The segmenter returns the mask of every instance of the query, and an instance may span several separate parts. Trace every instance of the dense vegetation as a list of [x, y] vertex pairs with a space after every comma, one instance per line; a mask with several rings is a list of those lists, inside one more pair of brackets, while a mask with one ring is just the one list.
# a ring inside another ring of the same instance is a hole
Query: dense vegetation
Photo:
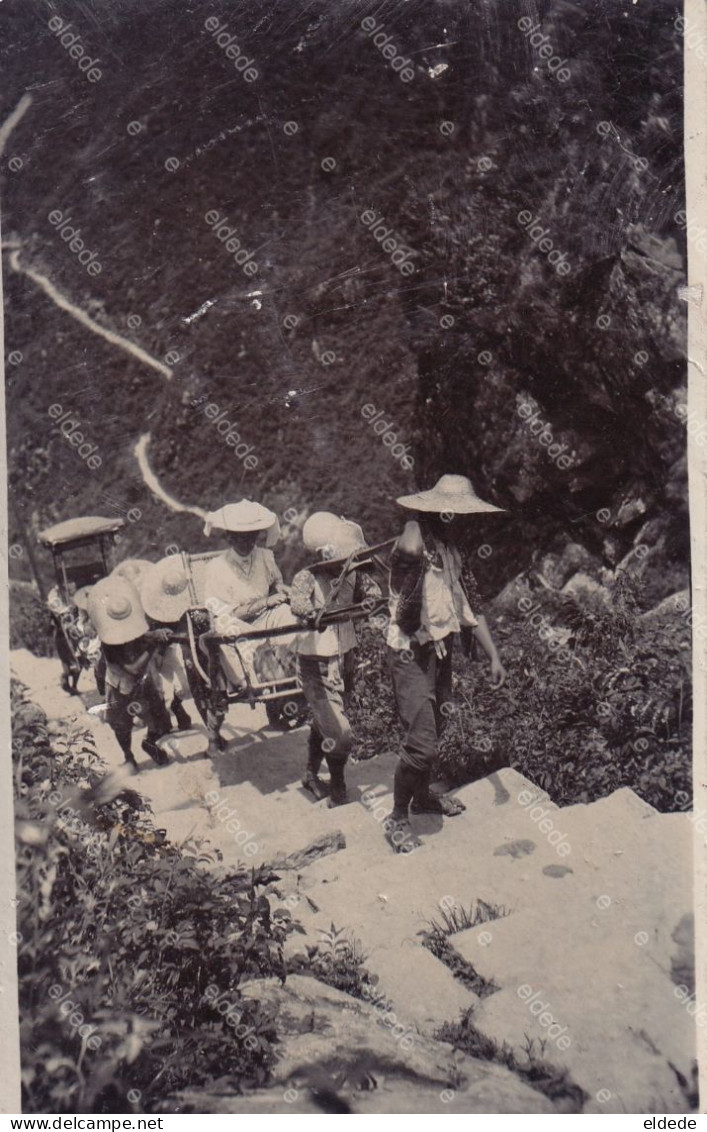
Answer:
[[242, 979], [285, 975], [282, 944], [293, 923], [286, 909], [272, 911], [262, 889], [274, 876], [267, 870], [227, 872], [195, 845], [169, 846], [143, 809], [139, 796], [128, 790], [103, 801], [99, 761], [88, 733], [47, 724], [45, 716], [13, 688], [13, 709], [17, 828], [18, 962], [21, 1021], [23, 1112], [150, 1112], [179, 1086], [224, 1080], [235, 1092], [264, 1083], [276, 1053], [276, 1020], [265, 1006], [239, 994]]
[[10, 648], [27, 648], [37, 656], [53, 656], [55, 651], [52, 620], [46, 605], [40, 598], [35, 587], [26, 582], [14, 581], [10, 585]]
[[[447, 718], [438, 765], [439, 775], [455, 786], [481, 777], [503, 766], [513, 766], [547, 792], [558, 805], [592, 801], [627, 785], [660, 811], [672, 810], [692, 792], [692, 709], [689, 617], [673, 608], [640, 614], [641, 578], [626, 573], [611, 589], [595, 585], [575, 595], [541, 587], [520, 586], [502, 596], [488, 609], [509, 677], [501, 690], [491, 689], [485, 655], [469, 660], [457, 655], [454, 709]], [[371, 628], [364, 633], [353, 717], [359, 757], [370, 757], [400, 742], [381, 632]], [[565, 650], [553, 650], [547, 640], [550, 630]], [[517, 604], [525, 597], [532, 614], [524, 616]]]
[[[138, 472], [133, 450], [139, 436], [150, 429], [149, 457], [162, 485], [185, 504], [206, 507], [243, 492], [295, 513], [327, 505], [360, 519], [372, 538], [390, 534], [399, 523], [393, 496], [446, 470], [469, 473], [480, 491], [510, 509], [510, 517], [492, 527], [496, 554], [479, 568], [494, 591], [555, 540], [576, 539], [614, 567], [648, 519], [660, 523], [654, 566], [661, 598], [666, 574], [687, 570], [684, 431], [673, 409], [684, 390], [684, 310], [676, 291], [685, 274], [684, 233], [674, 218], [682, 202], [682, 40], [673, 23], [680, 10], [662, 1], [540, 0], [536, 20], [572, 76], [560, 84], [520, 28], [514, 7], [491, 0], [378, 3], [374, 15], [415, 70], [415, 80], [403, 83], [360, 26], [373, 6], [276, 1], [214, 6], [260, 69], [258, 82], [245, 83], [204, 28], [200, 5], [93, 0], [76, 14], [77, 28], [103, 60], [103, 78], [92, 87], [46, 29], [38, 6], [4, 3], [6, 112], [31, 85], [33, 103], [11, 139], [24, 168], [7, 178], [5, 239], [20, 242], [19, 263], [43, 273], [103, 326], [125, 335], [174, 367], [170, 382], [69, 318], [28, 277], [6, 268], [7, 346], [23, 355], [8, 371], [12, 483], [17, 512], [31, 531], [70, 513], [140, 509], [125, 535], [125, 552], [161, 554], [171, 542], [197, 549], [202, 538], [199, 520], [156, 503]], [[100, 276], [89, 278], [46, 219], [53, 207], [69, 211], [103, 264]], [[104, 460], [99, 471], [90, 471], [47, 418], [52, 401], [74, 412]], [[404, 277], [359, 217], [370, 207], [412, 248], [413, 275]], [[211, 208], [226, 216], [259, 265], [257, 276], [246, 276], [203, 220]], [[416, 460], [406, 473], [360, 416], [368, 401], [380, 407]], [[259, 460], [249, 472], [200, 411], [209, 399], [225, 412]], [[528, 396], [572, 463], [559, 468], [517, 414]], [[560, 276], [517, 218], [522, 211], [535, 216], [572, 268]], [[302, 552], [288, 545], [285, 556], [294, 567]]]

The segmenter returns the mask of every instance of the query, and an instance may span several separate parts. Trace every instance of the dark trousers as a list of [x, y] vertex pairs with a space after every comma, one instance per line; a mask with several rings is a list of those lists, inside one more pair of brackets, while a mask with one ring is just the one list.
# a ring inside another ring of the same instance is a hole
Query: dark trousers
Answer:
[[107, 705], [106, 718], [124, 752], [130, 748], [134, 716], [138, 714], [147, 728], [148, 738], [154, 740], [168, 733], [171, 728], [171, 721], [162, 697], [150, 678], [142, 678], [131, 693], [122, 693], [112, 686], [107, 687]]
[[346, 763], [354, 738], [346, 715], [354, 683], [355, 661], [355, 649], [341, 656], [326, 657], [303, 655], [298, 656], [298, 679], [312, 713], [312, 723], [309, 744], [311, 766], [318, 759], [320, 764], [322, 755], [326, 755], [327, 763], [335, 762]]
[[409, 650], [400, 651], [389, 648], [389, 663], [397, 709], [405, 731], [401, 763], [415, 770], [429, 770], [437, 752], [437, 745], [445, 720], [443, 705], [452, 701], [452, 664], [453, 634], [444, 639], [447, 651], [445, 657], [438, 659], [432, 642], [421, 645], [413, 641]]

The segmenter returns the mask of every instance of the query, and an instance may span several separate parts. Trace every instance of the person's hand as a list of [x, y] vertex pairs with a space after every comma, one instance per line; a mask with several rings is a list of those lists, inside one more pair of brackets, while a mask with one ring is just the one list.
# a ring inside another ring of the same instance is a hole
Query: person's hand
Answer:
[[437, 658], [442, 659], [447, 655], [447, 648], [444, 640], [436, 640], [434, 644], [435, 651]]
[[424, 547], [420, 525], [416, 520], [409, 520], [406, 523], [402, 533], [397, 542], [397, 548], [405, 554], [417, 556], [421, 555]]
[[498, 656], [491, 661], [491, 681], [492, 687], [496, 689], [501, 687], [505, 682], [507, 673]]
[[272, 608], [287, 602], [287, 595], [281, 592], [276, 592], [276, 593], [269, 595], [266, 601], [266, 608]]
[[148, 639], [152, 642], [160, 644], [165, 644], [169, 642], [173, 635], [173, 631], [168, 628], [161, 628], [159, 629], [151, 630], [146, 635]]
[[317, 610], [310, 610], [310, 611], [293, 614], [297, 622], [307, 628], [312, 629], [316, 627], [318, 612]]

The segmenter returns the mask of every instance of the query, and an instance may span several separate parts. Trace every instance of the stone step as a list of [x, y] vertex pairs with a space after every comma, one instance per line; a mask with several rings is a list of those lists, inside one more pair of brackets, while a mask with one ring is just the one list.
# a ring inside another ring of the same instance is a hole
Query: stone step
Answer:
[[[279, 871], [279, 901], [295, 894], [293, 913], [308, 933], [289, 937], [287, 950], [317, 941], [319, 929], [344, 928], [360, 941], [369, 967], [402, 1023], [428, 1032], [473, 1005], [474, 1022], [482, 1032], [521, 1051], [527, 1037], [546, 1042], [545, 1057], [555, 1064], [565, 1064], [589, 1095], [588, 1111], [685, 1111], [685, 1102], [669, 1061], [689, 1079], [695, 1027], [672, 983], [689, 975], [689, 927], [685, 926], [692, 904], [692, 827], [687, 814], [660, 815], [625, 787], [594, 803], [560, 808], [516, 770], [507, 767], [453, 792], [468, 806], [465, 813], [451, 820], [432, 815], [412, 817], [423, 846], [408, 856], [396, 856], [384, 840], [382, 822], [391, 807], [396, 756], [392, 751], [346, 769], [351, 804], [331, 810], [302, 789], [307, 730], [282, 733], [269, 728], [263, 706], [233, 705], [223, 728], [227, 749], [212, 761], [205, 758], [206, 736], [201, 725], [163, 740], [173, 762], [159, 769], [138, 751], [143, 732], [136, 732], [134, 747], [142, 769], [133, 781], [153, 807], [156, 822], [175, 843], [191, 837], [220, 852], [226, 865], [257, 864], [304, 849], [313, 839], [342, 836], [346, 846], [300, 869]], [[494, 980], [502, 989], [480, 1000], [422, 945], [421, 933], [454, 909], [460, 917], [483, 901], [506, 914], [450, 937], [450, 943], [485, 979]], [[85, 705], [60, 690], [58, 662], [14, 654], [13, 667], [51, 718], [83, 715]], [[90, 723], [109, 768], [123, 761], [110, 730], [94, 718]], [[517, 991], [527, 985], [548, 1008], [536, 1014]], [[548, 1036], [550, 1013], [571, 1043], [564, 1049]], [[220, 809], [206, 797], [215, 790]]]
[[[546, 1056], [551, 1062], [568, 1067], [574, 1080], [590, 1094], [586, 1111], [654, 1111], [687, 1111], [671, 1062], [689, 1080], [695, 1049], [694, 1025], [676, 994], [668, 972], [657, 957], [652, 927], [644, 947], [642, 935], [633, 931], [637, 923], [616, 923], [570, 904], [563, 915], [547, 919], [544, 908], [528, 909], [490, 925], [490, 936], [483, 947], [478, 942], [479, 928], [451, 941], [479, 970], [492, 974], [502, 989], [481, 1001], [473, 1022], [484, 1034], [521, 1049], [526, 1037], [547, 1042]], [[531, 1010], [528, 1000], [537, 993], [537, 1006]], [[612, 1103], [602, 1098], [604, 1089], [611, 1093]], [[549, 1014], [559, 1026], [551, 1031]], [[643, 918], [644, 928], [651, 926], [648, 916]]]
[[410, 1025], [419, 1027], [422, 1032], [430, 1034], [445, 1022], [456, 1019], [461, 1012], [478, 1005], [478, 996], [455, 979], [450, 971], [429, 951], [409, 938], [388, 947], [378, 946], [367, 952], [366, 968], [379, 979], [377, 989], [392, 1003], [394, 1011]]
[[[506, 919], [453, 936], [450, 942], [481, 974], [498, 982], [503, 990], [482, 1001], [474, 1022], [488, 1036], [521, 1043], [525, 1033], [537, 1040], [547, 1037], [547, 1027], [531, 1016], [518, 991], [522, 985], [543, 992], [538, 1000], [550, 1002], [550, 1011], [571, 1036], [571, 1049], [560, 1051], [550, 1040], [548, 1057], [555, 1062], [561, 1052], [574, 1077], [592, 1096], [587, 1111], [652, 1111], [652, 1105], [684, 1112], [686, 1104], [669, 1061], [689, 1079], [694, 1049], [694, 1024], [676, 995], [671, 973], [685, 971], [680, 964], [680, 933], [692, 903], [691, 828], [687, 815], [646, 813], [623, 794], [586, 807], [582, 819], [589, 834], [595, 832], [591, 820], [596, 809], [598, 832], [569, 857], [573, 871], [562, 877], [556, 889], [539, 892], [537, 884], [529, 885], [515, 912]], [[616, 824], [627, 803], [637, 821]], [[598, 1100], [608, 1090], [614, 1100]], [[591, 986], [591, 994], [578, 992]]]

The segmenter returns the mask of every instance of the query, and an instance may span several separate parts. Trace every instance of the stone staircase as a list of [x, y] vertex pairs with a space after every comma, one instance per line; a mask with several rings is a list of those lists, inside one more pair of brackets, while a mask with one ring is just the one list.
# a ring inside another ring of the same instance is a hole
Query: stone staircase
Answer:
[[[560, 808], [515, 770], [505, 768], [456, 792], [467, 812], [451, 820], [428, 816], [413, 819], [424, 846], [409, 856], [395, 856], [384, 841], [380, 818], [390, 809], [395, 758], [389, 753], [349, 768], [351, 804], [334, 810], [312, 800], [299, 784], [305, 760], [305, 729], [284, 735], [269, 729], [263, 708], [233, 707], [225, 730], [229, 748], [213, 763], [204, 757], [205, 737], [201, 727], [162, 741], [174, 760], [168, 768], [156, 769], [134, 744], [142, 772], [133, 781], [152, 806], [155, 822], [175, 842], [197, 836], [220, 850], [225, 864], [257, 864], [298, 852], [317, 838], [328, 851], [304, 867], [283, 869], [271, 895], [287, 903], [314, 943], [319, 929], [348, 928], [362, 943], [367, 965], [400, 1022], [428, 1035], [472, 1006], [476, 1029], [520, 1054], [528, 1045], [558, 1067], [564, 1066], [587, 1095], [585, 1112], [687, 1112], [685, 1082], [690, 1082], [696, 1042], [694, 1021], [674, 991], [684, 976], [685, 939], [691, 939], [693, 829], [688, 814], [659, 814], [626, 788], [591, 804]], [[498, 916], [448, 937], [459, 956], [500, 989], [481, 997], [460, 983], [449, 968], [422, 946], [421, 932], [446, 911], [472, 908], [484, 900]], [[60, 691], [57, 661], [37, 659], [21, 651], [12, 654], [12, 669], [50, 718], [85, 715], [84, 704]], [[95, 718], [90, 722], [109, 768], [122, 760], [109, 729]], [[289, 947], [301, 950], [305, 936], [293, 935]]]

